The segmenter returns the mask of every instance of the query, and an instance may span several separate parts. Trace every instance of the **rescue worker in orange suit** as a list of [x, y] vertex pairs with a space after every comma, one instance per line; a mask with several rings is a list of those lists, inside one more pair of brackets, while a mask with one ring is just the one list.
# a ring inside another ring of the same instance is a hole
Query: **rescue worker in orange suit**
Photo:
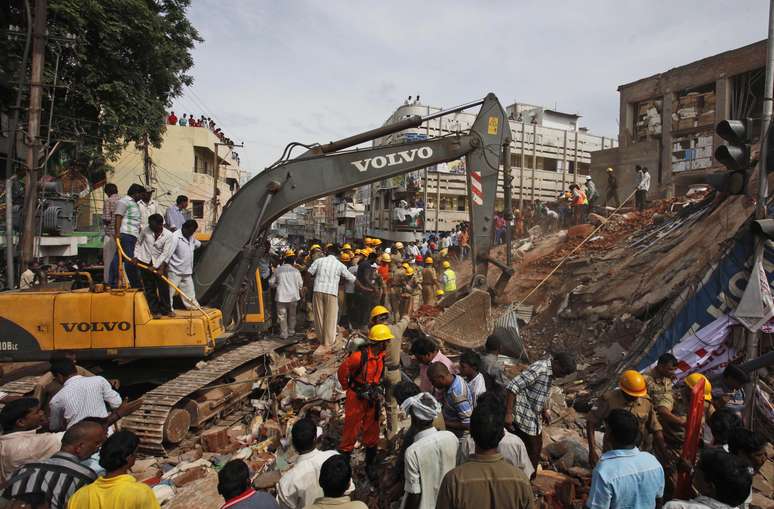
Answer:
[[348, 356], [338, 369], [338, 379], [341, 386], [346, 392], [344, 426], [338, 451], [349, 458], [362, 431], [362, 442], [366, 448], [366, 473], [372, 481], [376, 479], [375, 461], [380, 431], [380, 414], [385, 392], [383, 386], [385, 348], [394, 337], [388, 325], [378, 324], [371, 327], [368, 337], [368, 343]]

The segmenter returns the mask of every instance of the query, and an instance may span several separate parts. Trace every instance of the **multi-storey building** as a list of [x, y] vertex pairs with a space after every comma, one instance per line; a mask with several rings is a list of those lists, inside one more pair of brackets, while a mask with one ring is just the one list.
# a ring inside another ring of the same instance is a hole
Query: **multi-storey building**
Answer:
[[[532, 105], [516, 103], [507, 108], [513, 140], [511, 149], [513, 182], [512, 191], [513, 207], [521, 207], [538, 201], [552, 201], [573, 182], [582, 182], [580, 175], [588, 174], [592, 152], [617, 146], [616, 139], [593, 135], [577, 124], [580, 116]], [[372, 185], [363, 195], [367, 197], [367, 234], [376, 237], [403, 241], [421, 237], [425, 232], [448, 231], [460, 222], [468, 219], [467, 188], [464, 159], [384, 180]], [[436, 137], [469, 130], [476, 116], [474, 111], [456, 113], [430, 121], [419, 127], [398, 132], [373, 141], [375, 146]], [[392, 124], [414, 115], [425, 116], [442, 109], [417, 103], [407, 103], [396, 109], [384, 125]], [[502, 179], [498, 192], [497, 209], [503, 211]]]

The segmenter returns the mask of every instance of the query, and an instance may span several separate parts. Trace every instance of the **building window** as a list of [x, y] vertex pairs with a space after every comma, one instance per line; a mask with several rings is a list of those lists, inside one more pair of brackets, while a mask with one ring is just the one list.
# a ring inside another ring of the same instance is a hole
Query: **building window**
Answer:
[[459, 211], [464, 212], [466, 209], [466, 197], [464, 196], [458, 196], [456, 200], [456, 210]]
[[193, 219], [204, 219], [204, 208], [205, 202], [202, 200], [192, 200], [192, 213]]

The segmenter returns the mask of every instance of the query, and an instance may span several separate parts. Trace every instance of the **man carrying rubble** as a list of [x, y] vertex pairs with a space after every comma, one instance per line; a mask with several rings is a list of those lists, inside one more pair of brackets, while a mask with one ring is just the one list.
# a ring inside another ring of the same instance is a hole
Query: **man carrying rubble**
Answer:
[[[391, 388], [401, 381], [400, 363], [401, 345], [403, 335], [409, 324], [409, 317], [405, 316], [399, 321], [393, 324], [389, 322], [390, 314], [388, 309], [383, 306], [375, 306], [371, 311], [370, 315], [371, 327], [381, 324], [388, 326], [393, 336], [387, 348], [386, 361], [386, 379]], [[387, 412], [387, 425], [389, 433], [394, 436], [398, 431], [398, 404], [394, 396], [390, 395]]]
[[[648, 451], [651, 439], [660, 456], [664, 458], [666, 449], [661, 425], [651, 401], [648, 396], [645, 378], [638, 372], [634, 370], [626, 370], [619, 379], [618, 388], [607, 392], [597, 403], [589, 415], [587, 421], [587, 433], [589, 452], [589, 462], [593, 467], [598, 462], [600, 457], [595, 444], [594, 434], [597, 428], [606, 420], [613, 410], [622, 409], [631, 413], [637, 420], [639, 428], [639, 438], [637, 445], [641, 451]], [[604, 436], [602, 452], [610, 451], [613, 446], [611, 439], [610, 429], [606, 429]]]
[[338, 379], [341, 386], [346, 392], [344, 410], [345, 414], [343, 432], [339, 446], [339, 451], [347, 456], [351, 455], [358, 437], [362, 432], [362, 442], [366, 449], [366, 472], [370, 480], [376, 479], [375, 460], [380, 432], [379, 421], [384, 395], [383, 385], [385, 348], [394, 337], [388, 325], [378, 324], [371, 327], [368, 337], [369, 341], [366, 346], [350, 354], [338, 369]]
[[576, 360], [574, 355], [568, 352], [557, 352], [552, 357], [535, 362], [517, 376], [513, 378], [506, 388], [507, 393], [505, 422], [507, 426], [513, 426], [513, 432], [523, 440], [528, 450], [530, 459], [535, 469], [540, 463], [540, 457], [542, 450], [542, 436], [541, 419], [548, 421], [547, 403], [551, 388], [552, 379], [556, 377], [560, 378], [576, 372]]

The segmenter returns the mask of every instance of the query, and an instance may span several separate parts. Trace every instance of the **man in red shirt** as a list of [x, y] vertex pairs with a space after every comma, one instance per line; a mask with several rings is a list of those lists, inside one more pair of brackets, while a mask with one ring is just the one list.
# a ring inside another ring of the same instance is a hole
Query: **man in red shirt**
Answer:
[[384, 395], [382, 383], [384, 374], [384, 362], [385, 350], [389, 342], [394, 336], [389, 327], [384, 324], [378, 324], [371, 327], [366, 345], [348, 356], [338, 369], [338, 379], [341, 386], [346, 391], [344, 428], [338, 451], [349, 457], [362, 430], [362, 441], [366, 448], [366, 471], [370, 479], [375, 479], [376, 472], [374, 466], [380, 432], [379, 421]]
[[170, 125], [176, 125], [178, 121], [178, 119], [175, 114], [173, 110], [167, 118], [167, 123]]

